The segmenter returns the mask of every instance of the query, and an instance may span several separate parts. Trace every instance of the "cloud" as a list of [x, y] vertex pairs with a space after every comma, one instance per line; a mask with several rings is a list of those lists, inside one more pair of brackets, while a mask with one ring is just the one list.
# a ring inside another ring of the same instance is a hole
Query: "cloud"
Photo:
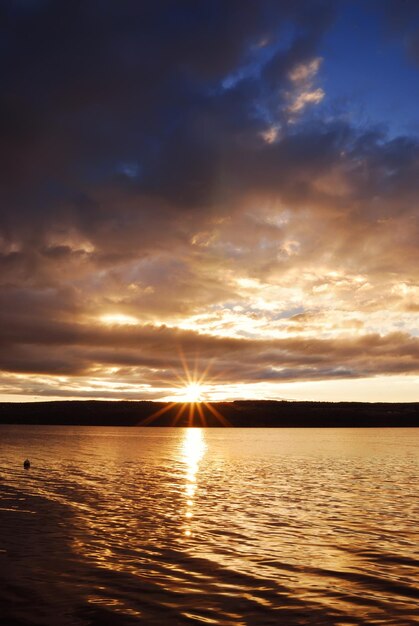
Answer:
[[316, 104], [320, 103], [323, 99], [325, 95], [324, 91], [319, 88], [312, 91], [305, 91], [301, 93], [295, 98], [294, 102], [290, 105], [289, 109], [291, 113], [297, 113], [303, 110], [306, 105], [311, 104]]
[[287, 110], [292, 114], [296, 114], [302, 112], [305, 107], [309, 104], [318, 104], [325, 98], [325, 93], [323, 89], [318, 87], [314, 88], [314, 82], [321, 65], [322, 59], [319, 57], [297, 65], [289, 72], [289, 78], [294, 89], [287, 95], [291, 101]]
[[[182, 370], [178, 348], [192, 361], [198, 353], [226, 385], [416, 373], [416, 313], [419, 302], [417, 197], [419, 192], [419, 142], [413, 137], [390, 138], [377, 128], [357, 128], [313, 105], [327, 100], [321, 82], [320, 43], [333, 22], [336, 3], [323, 1], [135, 2], [88, 2], [3, 3], [2, 34], [7, 58], [0, 107], [0, 130], [4, 147], [0, 181], [0, 340], [4, 390], [44, 394], [131, 396], [165, 393]], [[130, 326], [102, 324], [104, 318], [115, 315], [137, 320]]]

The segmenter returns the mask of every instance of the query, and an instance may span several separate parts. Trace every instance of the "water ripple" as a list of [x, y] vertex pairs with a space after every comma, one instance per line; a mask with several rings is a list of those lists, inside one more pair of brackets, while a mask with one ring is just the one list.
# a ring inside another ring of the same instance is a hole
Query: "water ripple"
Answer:
[[[50, 427], [1, 427], [2, 451], [0, 470], [0, 588], [1, 624], [9, 626], [76, 626], [148, 624], [205, 624], [259, 626], [272, 624], [338, 626], [369, 624], [409, 626], [417, 623], [418, 593], [416, 584], [417, 566], [417, 458], [412, 452], [412, 437], [418, 431], [398, 429], [253, 430], [150, 429]], [[22, 470], [21, 459], [28, 457], [33, 462], [30, 471]]]

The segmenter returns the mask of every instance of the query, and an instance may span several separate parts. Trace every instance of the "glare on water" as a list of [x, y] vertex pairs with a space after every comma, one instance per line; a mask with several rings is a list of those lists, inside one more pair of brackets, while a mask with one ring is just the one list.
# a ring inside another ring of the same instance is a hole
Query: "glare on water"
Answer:
[[185, 505], [186, 503], [185, 518], [190, 522], [185, 525], [184, 535], [188, 537], [192, 535], [192, 525], [189, 519], [193, 517], [194, 498], [197, 487], [197, 475], [199, 468], [199, 464], [204, 454], [206, 446], [204, 439], [204, 432], [202, 428], [189, 428], [184, 431], [184, 436], [182, 448], [183, 450], [183, 458], [186, 470], [185, 477]]

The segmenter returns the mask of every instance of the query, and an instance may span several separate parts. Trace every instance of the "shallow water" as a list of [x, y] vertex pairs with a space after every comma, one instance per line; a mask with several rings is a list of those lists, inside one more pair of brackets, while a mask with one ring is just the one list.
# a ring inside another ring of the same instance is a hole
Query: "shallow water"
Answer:
[[[384, 624], [406, 626], [418, 623], [417, 565], [418, 519], [417, 509], [418, 429], [209, 429], [0, 426], [0, 624], [10, 626], [172, 624], [268, 625], [272, 624], [338, 626]], [[23, 470], [22, 462], [27, 456], [32, 462], [30, 470]]]

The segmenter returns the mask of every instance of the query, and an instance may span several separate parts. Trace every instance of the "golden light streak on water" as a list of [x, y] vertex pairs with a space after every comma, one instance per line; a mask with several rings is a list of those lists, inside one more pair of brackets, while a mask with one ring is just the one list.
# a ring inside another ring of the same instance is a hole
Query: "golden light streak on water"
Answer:
[[198, 475], [200, 464], [205, 453], [206, 447], [204, 430], [200, 428], [187, 428], [184, 437], [182, 444], [182, 460], [185, 465], [185, 486], [184, 490], [186, 499], [184, 505], [183, 516], [188, 520], [184, 528], [184, 534], [187, 538], [192, 536], [192, 524], [191, 519], [193, 519], [195, 502], [194, 498], [197, 490], [198, 482]]

